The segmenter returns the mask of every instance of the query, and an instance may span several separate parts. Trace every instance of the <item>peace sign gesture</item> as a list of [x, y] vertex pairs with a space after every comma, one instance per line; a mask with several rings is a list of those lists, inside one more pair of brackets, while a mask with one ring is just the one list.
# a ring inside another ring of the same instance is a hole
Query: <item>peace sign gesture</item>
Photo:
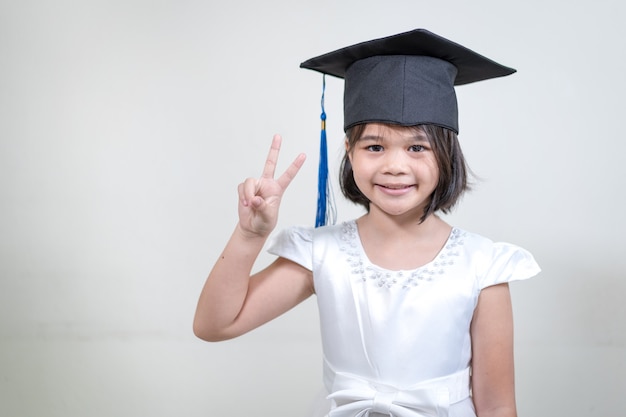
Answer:
[[281, 176], [275, 180], [274, 176], [282, 139], [280, 135], [274, 135], [269, 153], [262, 174], [260, 178], [248, 178], [238, 186], [239, 202], [238, 206], [239, 224], [241, 230], [250, 236], [267, 237], [276, 225], [280, 202], [283, 194], [300, 169], [306, 158], [304, 154], [300, 154], [296, 158]]

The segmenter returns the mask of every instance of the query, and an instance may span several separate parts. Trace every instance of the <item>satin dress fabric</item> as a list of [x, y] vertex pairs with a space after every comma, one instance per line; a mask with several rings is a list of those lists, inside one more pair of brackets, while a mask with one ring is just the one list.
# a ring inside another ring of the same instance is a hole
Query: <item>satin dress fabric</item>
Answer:
[[529, 252], [513, 244], [492, 241], [477, 234], [454, 227], [443, 248], [431, 262], [414, 270], [391, 271], [377, 266], [368, 259], [360, 240], [355, 220], [318, 228], [294, 226], [276, 234], [268, 248], [270, 253], [293, 261], [312, 271], [319, 312], [323, 357], [323, 373], [326, 403], [316, 417], [374, 417], [381, 416], [404, 417], [476, 417], [470, 394], [471, 341], [470, 326], [480, 291], [488, 286], [530, 278], [541, 270]]

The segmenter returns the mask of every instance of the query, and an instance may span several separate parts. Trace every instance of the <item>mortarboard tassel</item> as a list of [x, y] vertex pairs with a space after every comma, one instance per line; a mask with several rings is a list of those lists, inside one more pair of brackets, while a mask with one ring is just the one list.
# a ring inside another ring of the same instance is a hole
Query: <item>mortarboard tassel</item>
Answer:
[[318, 174], [318, 194], [316, 220], [315, 227], [327, 225], [329, 217], [332, 224], [335, 224], [336, 211], [329, 181], [328, 180], [328, 160], [326, 128], [326, 115], [324, 107], [325, 75], [323, 77], [323, 88], [321, 102], [321, 127], [320, 152]]

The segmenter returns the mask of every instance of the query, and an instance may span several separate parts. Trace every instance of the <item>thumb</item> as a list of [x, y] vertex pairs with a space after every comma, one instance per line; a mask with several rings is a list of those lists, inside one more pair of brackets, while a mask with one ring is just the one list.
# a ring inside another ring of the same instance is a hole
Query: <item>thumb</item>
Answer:
[[254, 196], [250, 201], [249, 203], [252, 208], [256, 210], [261, 210], [266, 206], [266, 202], [265, 201], [262, 197], [258, 196]]

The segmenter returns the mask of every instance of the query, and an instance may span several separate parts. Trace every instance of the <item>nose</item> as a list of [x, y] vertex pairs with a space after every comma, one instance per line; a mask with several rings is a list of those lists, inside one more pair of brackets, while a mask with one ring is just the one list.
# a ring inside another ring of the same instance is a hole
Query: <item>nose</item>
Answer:
[[404, 150], [400, 149], [389, 149], [384, 156], [384, 162], [382, 166], [383, 171], [385, 174], [396, 175], [400, 175], [406, 173], [408, 169], [407, 160]]

